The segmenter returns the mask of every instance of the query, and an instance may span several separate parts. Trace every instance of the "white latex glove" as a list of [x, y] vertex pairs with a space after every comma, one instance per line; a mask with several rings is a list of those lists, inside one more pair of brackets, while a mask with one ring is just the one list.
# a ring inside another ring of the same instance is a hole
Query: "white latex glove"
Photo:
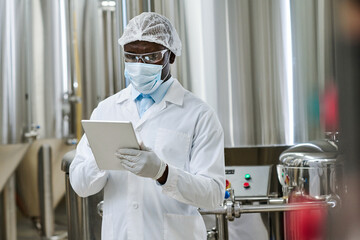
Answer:
[[157, 180], [162, 176], [164, 172], [166, 167], [166, 163], [159, 159], [157, 155], [153, 152], [148, 150], [124, 149], [118, 149], [115, 154], [117, 158], [121, 161], [121, 163], [125, 169], [139, 176], [150, 178]]

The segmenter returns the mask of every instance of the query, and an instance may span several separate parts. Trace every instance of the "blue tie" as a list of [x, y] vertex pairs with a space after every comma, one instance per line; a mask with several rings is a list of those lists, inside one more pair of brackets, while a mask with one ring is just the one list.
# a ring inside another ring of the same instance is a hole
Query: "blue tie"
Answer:
[[139, 96], [143, 97], [139, 99], [138, 110], [140, 118], [142, 117], [142, 116], [145, 112], [147, 110], [154, 104], [154, 101], [150, 95], [146, 95], [142, 94]]

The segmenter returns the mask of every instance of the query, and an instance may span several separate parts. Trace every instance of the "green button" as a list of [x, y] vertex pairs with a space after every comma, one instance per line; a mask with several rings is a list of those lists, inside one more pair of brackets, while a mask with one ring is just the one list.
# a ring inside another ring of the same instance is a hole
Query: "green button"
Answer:
[[251, 175], [250, 174], [246, 174], [245, 177], [245, 179], [248, 179], [246, 180], [251, 179]]

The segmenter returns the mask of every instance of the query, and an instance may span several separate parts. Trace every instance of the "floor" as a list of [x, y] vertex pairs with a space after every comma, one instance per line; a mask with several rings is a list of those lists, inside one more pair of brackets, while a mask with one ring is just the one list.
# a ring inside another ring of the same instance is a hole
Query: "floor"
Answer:
[[[36, 224], [34, 220], [25, 217], [19, 212], [17, 216], [17, 240], [41, 240], [41, 235], [40, 230], [38, 230], [40, 224]], [[59, 204], [55, 211], [55, 231], [54, 235], [57, 236], [63, 236], [66, 234], [67, 230], [67, 223], [66, 208], [65, 199], [63, 199]], [[59, 238], [56, 239], [62, 239], [67, 240], [67, 237], [63, 237]]]

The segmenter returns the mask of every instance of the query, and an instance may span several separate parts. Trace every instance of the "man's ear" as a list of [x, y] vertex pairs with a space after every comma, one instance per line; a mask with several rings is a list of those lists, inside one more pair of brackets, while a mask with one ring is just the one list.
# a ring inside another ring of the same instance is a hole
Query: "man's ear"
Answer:
[[169, 60], [169, 63], [172, 64], [174, 63], [176, 57], [174, 53], [171, 52]]

